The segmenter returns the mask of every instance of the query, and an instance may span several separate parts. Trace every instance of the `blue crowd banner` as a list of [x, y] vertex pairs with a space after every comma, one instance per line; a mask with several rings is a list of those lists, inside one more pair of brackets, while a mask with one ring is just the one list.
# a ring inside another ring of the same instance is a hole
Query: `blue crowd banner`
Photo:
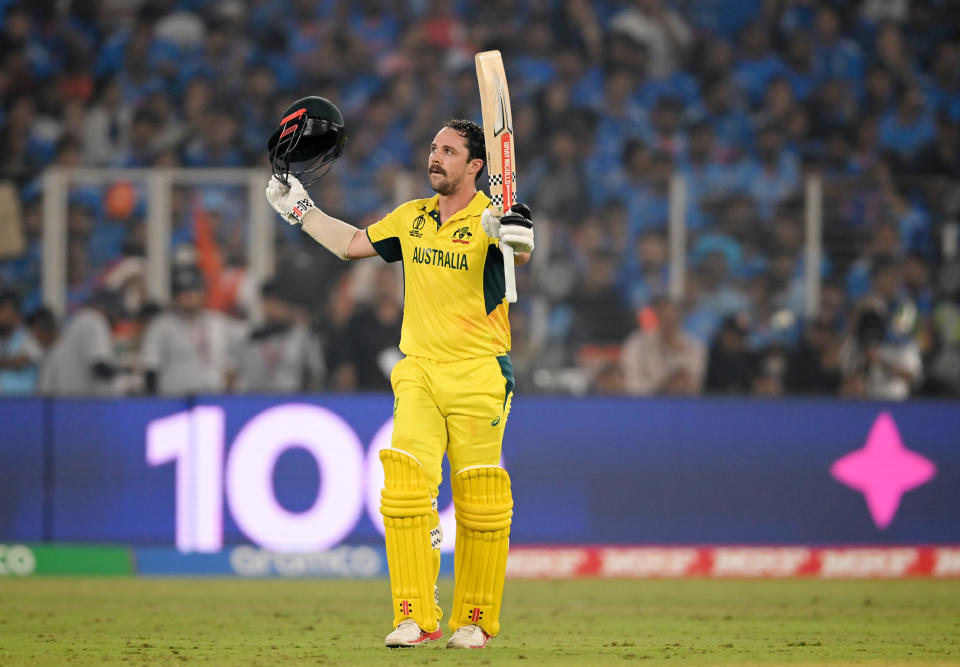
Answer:
[[45, 406], [42, 400], [12, 398], [0, 400], [0, 538], [15, 539], [22, 541], [38, 541], [44, 538], [44, 522], [45, 493], [49, 486], [44, 478], [50, 471], [44, 467], [49, 455], [49, 439], [46, 431]]
[[[657, 399], [536, 397], [516, 397], [506, 432], [503, 461], [512, 478], [515, 503], [513, 544], [952, 544], [960, 540], [960, 412], [955, 402], [882, 403], [826, 400]], [[203, 554], [245, 544], [275, 553], [328, 551], [344, 544], [380, 545], [379, 489], [383, 478], [376, 452], [390, 443], [392, 401], [388, 395], [315, 395], [275, 397], [198, 397], [178, 399], [0, 401], [0, 539], [114, 542]], [[439, 499], [445, 551], [452, 550], [454, 518], [446, 483]]]

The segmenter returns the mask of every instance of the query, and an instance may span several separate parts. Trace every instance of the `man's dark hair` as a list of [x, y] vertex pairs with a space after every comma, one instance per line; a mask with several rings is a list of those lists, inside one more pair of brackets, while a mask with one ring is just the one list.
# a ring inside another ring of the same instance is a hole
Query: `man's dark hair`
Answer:
[[475, 159], [480, 159], [485, 163], [477, 173], [476, 178], [478, 179], [483, 172], [486, 165], [486, 161], [485, 140], [483, 128], [474, 121], [463, 119], [450, 119], [443, 125], [455, 130], [459, 135], [467, 140], [468, 150], [468, 161]]
[[28, 327], [33, 328], [39, 328], [46, 329], [51, 331], [55, 330], [57, 325], [56, 318], [52, 310], [44, 306], [40, 306], [35, 309], [26, 317], [25, 322]]
[[879, 275], [890, 270], [894, 269], [898, 266], [896, 259], [890, 256], [885, 255], [879, 257], [874, 260], [873, 264], [870, 268], [870, 277], [873, 279]]
[[141, 305], [141, 306], [137, 313], [136, 318], [142, 325], [145, 325], [162, 312], [161, 306], [157, 303], [152, 301], [149, 301]]
[[260, 292], [261, 298], [265, 299], [274, 298], [272, 299], [284, 300], [280, 289], [280, 285], [278, 281], [274, 279], [270, 279], [262, 284]]

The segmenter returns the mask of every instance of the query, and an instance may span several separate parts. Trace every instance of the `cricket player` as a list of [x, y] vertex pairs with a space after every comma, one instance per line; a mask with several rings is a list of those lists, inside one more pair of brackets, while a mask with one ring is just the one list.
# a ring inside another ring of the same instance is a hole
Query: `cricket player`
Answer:
[[[517, 265], [528, 262], [535, 243], [528, 207], [517, 205], [500, 217], [488, 208], [491, 200], [475, 186], [486, 160], [482, 127], [467, 120], [451, 120], [437, 132], [430, 146], [427, 175], [435, 196], [406, 202], [364, 231], [326, 214], [317, 207], [299, 181], [281, 168], [265, 191], [271, 206], [290, 224], [301, 224], [305, 232], [343, 260], [379, 255], [387, 262], [403, 262], [405, 299], [400, 348], [406, 356], [392, 369], [391, 382], [395, 398], [392, 447], [381, 452], [385, 481], [381, 496], [392, 594], [394, 630], [384, 639], [387, 647], [415, 646], [440, 639], [442, 611], [436, 593], [441, 536], [436, 500], [444, 451], [448, 456], [457, 522], [454, 601], [448, 625], [453, 632], [448, 648], [482, 648], [498, 631], [513, 500], [507, 472], [499, 465], [502, 441], [513, 389], [509, 327], [501, 246], [508, 243], [514, 250]], [[322, 98], [306, 98], [292, 105], [284, 121], [326, 132], [344, 127], [338, 109]], [[283, 122], [271, 142], [272, 149], [287, 130]]]

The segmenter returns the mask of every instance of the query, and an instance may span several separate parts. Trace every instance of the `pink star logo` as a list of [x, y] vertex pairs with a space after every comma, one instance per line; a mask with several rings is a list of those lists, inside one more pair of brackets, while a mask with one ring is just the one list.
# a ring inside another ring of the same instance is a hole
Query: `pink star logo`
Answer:
[[863, 493], [873, 521], [878, 528], [885, 529], [895, 516], [904, 493], [929, 481], [936, 473], [936, 466], [924, 456], [905, 448], [895, 422], [889, 413], [884, 412], [877, 417], [870, 430], [864, 447], [848, 454], [834, 462], [830, 469], [832, 476], [840, 482]]

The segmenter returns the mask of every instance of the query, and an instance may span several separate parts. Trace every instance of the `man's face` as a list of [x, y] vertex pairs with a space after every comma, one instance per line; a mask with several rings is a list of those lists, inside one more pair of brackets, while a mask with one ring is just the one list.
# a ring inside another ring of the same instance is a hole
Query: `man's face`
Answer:
[[200, 311], [203, 307], [205, 299], [205, 292], [199, 289], [189, 289], [178, 292], [174, 297], [175, 305], [186, 313], [191, 315]]
[[428, 162], [428, 175], [432, 189], [441, 195], [451, 195], [463, 187], [473, 186], [474, 178], [483, 162], [479, 159], [469, 160], [469, 150], [466, 138], [450, 127], [444, 127], [436, 135], [431, 145]]
[[267, 322], [276, 324], [288, 322], [291, 318], [290, 308], [286, 302], [274, 296], [270, 296], [262, 299], [262, 309], [264, 318]]
[[0, 305], [0, 335], [7, 335], [19, 324], [19, 312], [11, 303], [4, 303]]
[[663, 266], [666, 262], [668, 254], [666, 244], [661, 236], [654, 234], [649, 234], [641, 236], [638, 244], [638, 253], [644, 267], [654, 268]]
[[877, 273], [874, 278], [874, 287], [876, 291], [884, 297], [891, 298], [896, 294], [898, 286], [899, 277], [899, 273], [895, 267], [891, 266]]
[[658, 319], [661, 330], [665, 333], [671, 333], [677, 330], [680, 323], [679, 313], [675, 304], [669, 301], [664, 301], [659, 304], [657, 311]]
[[781, 146], [781, 141], [780, 136], [776, 131], [770, 130], [766, 130], [758, 137], [757, 148], [758, 152], [763, 159], [769, 160], [775, 158], [779, 153]]
[[713, 135], [712, 130], [708, 126], [703, 128], [698, 128], [692, 135], [690, 139], [690, 154], [698, 161], [705, 161], [711, 157], [713, 150]]

